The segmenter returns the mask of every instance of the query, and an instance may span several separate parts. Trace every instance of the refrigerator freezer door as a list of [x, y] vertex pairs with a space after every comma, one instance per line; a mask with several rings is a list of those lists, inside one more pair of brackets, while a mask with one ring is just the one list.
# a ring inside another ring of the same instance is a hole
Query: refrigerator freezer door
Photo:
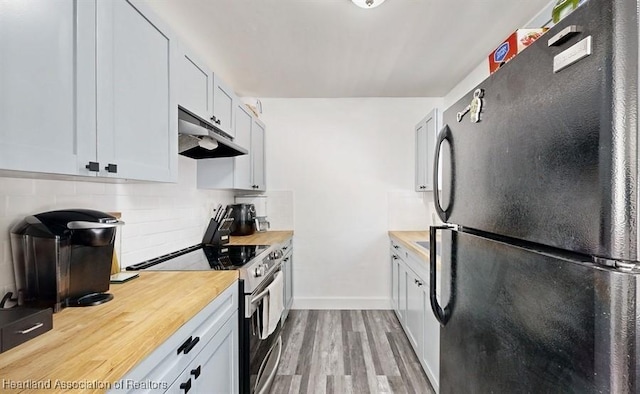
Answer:
[[[451, 317], [441, 329], [440, 393], [514, 393], [518, 392], [633, 393], [639, 391], [638, 312], [636, 296], [640, 290], [640, 275], [620, 273], [578, 260], [565, 252], [538, 251], [462, 232], [442, 231], [443, 271], [452, 271], [453, 285], [447, 293], [454, 293]], [[446, 284], [452, 281], [443, 273], [442, 282]], [[444, 304], [450, 295], [442, 295]]]
[[[476, 88], [444, 112], [444, 123], [451, 136], [445, 140], [452, 152], [450, 159], [442, 161], [443, 178], [439, 204], [442, 208], [441, 219], [462, 226], [613, 260], [638, 261], [638, 198], [638, 40], [637, 1], [589, 0], [478, 86], [483, 92], [480, 121], [474, 124], [466, 114], [459, 122], [456, 115], [470, 105]], [[588, 37], [591, 54], [554, 73], [554, 60]], [[580, 33], [549, 47], [548, 40], [569, 25], [578, 26]]]

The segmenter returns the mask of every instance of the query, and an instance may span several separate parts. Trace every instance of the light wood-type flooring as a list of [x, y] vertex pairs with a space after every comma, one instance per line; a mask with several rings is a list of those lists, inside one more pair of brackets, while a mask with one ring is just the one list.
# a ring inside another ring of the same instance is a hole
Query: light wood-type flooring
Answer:
[[416, 356], [393, 311], [381, 310], [310, 310], [291, 310], [282, 335], [284, 347], [280, 366], [270, 394], [296, 394], [300, 393], [327, 394], [403, 393], [435, 393], [422, 369]]

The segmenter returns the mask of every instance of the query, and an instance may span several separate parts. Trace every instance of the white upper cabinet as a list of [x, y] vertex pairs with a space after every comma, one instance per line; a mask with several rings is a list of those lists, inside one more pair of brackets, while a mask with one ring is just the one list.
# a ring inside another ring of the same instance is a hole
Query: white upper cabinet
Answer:
[[180, 45], [178, 72], [178, 104], [205, 120], [210, 121], [213, 114], [213, 73], [205, 65], [205, 64], [183, 45]]
[[29, 1], [0, 1], [0, 169], [75, 175], [110, 177], [171, 182], [177, 178], [177, 110], [173, 95], [172, 75], [175, 71], [175, 40], [171, 39], [169, 32], [147, 9], [142, 9], [125, 0], [100, 1], [87, 0]]
[[417, 124], [415, 129], [416, 139], [416, 171], [415, 190], [421, 192], [433, 190], [433, 170], [435, 151], [435, 145], [438, 129], [438, 113], [437, 109], [433, 109], [426, 117]]
[[248, 155], [242, 155], [230, 158], [219, 158], [199, 160], [197, 167], [197, 182], [198, 188], [209, 189], [228, 189], [258, 191], [266, 191], [265, 161], [265, 125], [253, 116], [243, 103], [237, 100], [235, 106], [235, 128], [236, 134], [234, 142], [242, 147], [248, 147], [249, 151]]
[[152, 12], [142, 5], [128, 0], [98, 1], [97, 6], [97, 108], [98, 161], [101, 166], [100, 170], [121, 178], [164, 181], [175, 180], [177, 176], [177, 105], [173, 86], [177, 69], [177, 45], [169, 30]]
[[237, 103], [235, 107], [235, 142], [241, 146], [250, 148], [249, 154], [235, 157], [234, 180], [233, 188], [237, 189], [248, 190], [252, 189], [252, 150], [251, 146], [252, 136], [252, 128], [253, 118], [248, 109], [241, 103]]
[[265, 125], [257, 119], [254, 118], [251, 131], [251, 143], [250, 154], [252, 162], [252, 180], [251, 189], [259, 191], [266, 191], [266, 179], [265, 156]]
[[237, 100], [235, 94], [218, 76], [214, 74], [213, 83], [213, 114], [211, 121], [224, 132], [233, 137], [235, 135], [234, 128], [234, 114], [236, 102]]
[[29, 1], [0, 1], [0, 168], [4, 169], [62, 174], [91, 174], [84, 166], [96, 158], [95, 108], [95, 1], [60, 0], [53, 2], [46, 0]]

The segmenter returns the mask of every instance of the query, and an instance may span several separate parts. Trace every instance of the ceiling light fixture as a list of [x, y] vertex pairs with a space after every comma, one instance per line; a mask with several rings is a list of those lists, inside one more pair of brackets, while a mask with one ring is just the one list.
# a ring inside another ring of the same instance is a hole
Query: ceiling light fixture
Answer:
[[374, 8], [378, 6], [384, 2], [386, 0], [351, 0], [354, 4], [362, 8], [369, 9]]

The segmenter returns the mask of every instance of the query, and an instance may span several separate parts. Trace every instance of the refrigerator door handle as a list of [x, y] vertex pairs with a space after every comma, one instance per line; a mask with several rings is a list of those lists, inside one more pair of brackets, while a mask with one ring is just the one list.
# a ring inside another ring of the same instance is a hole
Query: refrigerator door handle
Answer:
[[449, 225], [444, 225], [442, 226], [430, 226], [430, 239], [429, 243], [430, 263], [430, 281], [429, 285], [430, 289], [430, 301], [432, 309], [436, 318], [443, 327], [446, 325], [451, 315], [452, 310], [451, 306], [453, 302], [455, 292], [451, 291], [450, 300], [444, 309], [439, 305], [436, 294], [436, 283], [437, 279], [436, 270], [436, 234], [438, 230], [450, 230], [456, 227]]
[[434, 198], [434, 203], [435, 209], [438, 215], [443, 222], [447, 221], [450, 215], [454, 199], [454, 190], [452, 186], [449, 197], [449, 203], [447, 209], [443, 211], [440, 201], [440, 194], [439, 189], [440, 187], [438, 178], [440, 157], [441, 146], [444, 141], [448, 141], [451, 151], [451, 175], [453, 181], [454, 171], [453, 148], [453, 140], [451, 131], [448, 125], [445, 125], [438, 134], [435, 147], [433, 182]]

